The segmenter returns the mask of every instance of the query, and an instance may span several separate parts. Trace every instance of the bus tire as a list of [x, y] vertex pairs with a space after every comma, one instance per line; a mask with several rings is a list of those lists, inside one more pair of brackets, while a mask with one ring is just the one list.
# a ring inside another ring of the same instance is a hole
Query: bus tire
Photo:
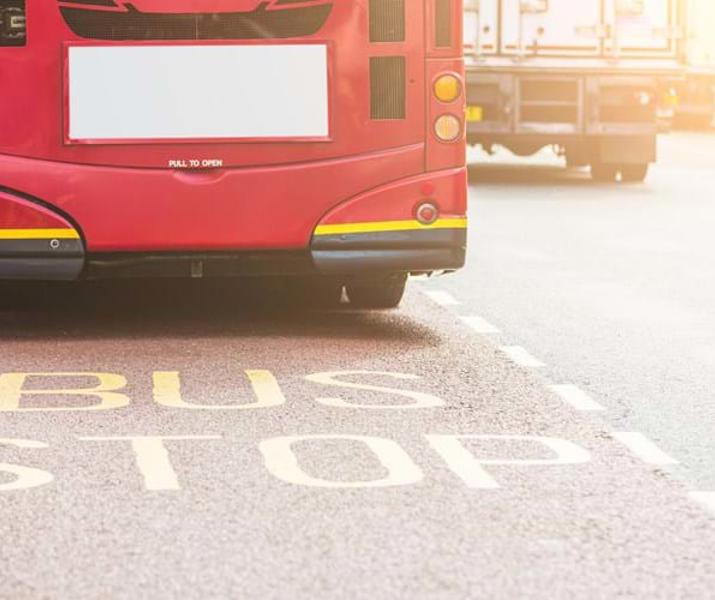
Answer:
[[407, 277], [406, 273], [392, 277], [377, 279], [369, 281], [363, 280], [353, 282], [346, 284], [346, 291], [352, 307], [362, 309], [389, 309], [398, 307], [401, 301], [405, 291]]
[[288, 298], [290, 302], [299, 306], [325, 309], [338, 307], [341, 301], [343, 289], [342, 283], [331, 278], [327, 277], [299, 277], [290, 281], [288, 285]]
[[591, 163], [591, 176], [594, 181], [599, 182], [615, 182], [617, 178], [618, 170], [617, 166], [615, 165], [593, 162], [595, 163]]
[[633, 183], [638, 183], [642, 182], [646, 179], [649, 168], [648, 162], [643, 164], [637, 164], [623, 165], [620, 169], [622, 182]]

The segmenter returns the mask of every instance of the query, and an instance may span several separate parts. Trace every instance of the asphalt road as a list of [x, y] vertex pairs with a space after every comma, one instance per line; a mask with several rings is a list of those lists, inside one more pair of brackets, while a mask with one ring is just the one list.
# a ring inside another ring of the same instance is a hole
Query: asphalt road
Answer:
[[298, 308], [274, 289], [228, 289], [126, 285], [79, 290], [58, 288], [32, 302], [0, 313], [0, 598], [22, 598], [708, 598], [715, 586], [715, 533], [713, 403], [712, 231], [714, 178], [708, 154], [715, 150], [715, 137], [679, 136], [663, 140], [663, 162], [645, 186], [595, 186], [581, 172], [567, 173], [540, 156], [528, 167], [486, 165], [474, 167], [471, 262], [460, 275], [413, 283], [400, 311], [364, 314], [343, 310], [321, 313]]
[[466, 309], [475, 311], [504, 334], [496, 340], [525, 346], [546, 365], [541, 374], [553, 382], [576, 384], [607, 409], [604, 415], [615, 428], [642, 431], [681, 464], [676, 473], [695, 488], [715, 489], [715, 134], [677, 133], [660, 138], [660, 161], [644, 185], [593, 185], [584, 171], [566, 171], [549, 151], [514, 168], [509, 157], [473, 156], [472, 242], [468, 269], [458, 277], [442, 279], [436, 287], [455, 293]]

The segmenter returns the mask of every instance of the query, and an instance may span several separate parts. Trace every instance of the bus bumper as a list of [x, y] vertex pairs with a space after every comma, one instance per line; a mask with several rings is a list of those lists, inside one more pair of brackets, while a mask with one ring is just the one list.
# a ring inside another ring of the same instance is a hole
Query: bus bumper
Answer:
[[33, 249], [28, 252], [27, 247], [19, 248], [9, 248], [4, 243], [0, 243], [0, 280], [15, 281], [27, 280], [48, 281], [73, 281], [80, 277], [84, 264], [84, 260], [81, 254], [73, 253], [69, 256], [52, 256], [42, 255]]
[[[86, 230], [58, 207], [12, 192], [0, 192], [0, 280], [61, 280], [148, 277], [218, 277], [276, 275], [320, 275], [346, 277], [388, 273], [419, 273], [456, 270], [462, 267], [465, 259], [467, 175], [464, 167], [400, 179], [333, 205], [321, 216], [316, 214], [305, 232], [307, 239], [300, 247], [250, 248], [191, 248], [172, 250], [149, 249], [97, 251], [86, 238]], [[417, 208], [427, 202], [436, 209], [436, 218], [427, 225], [417, 220]]]
[[[464, 266], [467, 237], [466, 207], [467, 203], [467, 173], [465, 167], [441, 172], [437, 178], [431, 173], [398, 182], [369, 191], [331, 210], [321, 221], [314, 231], [311, 243], [311, 252], [316, 269], [322, 273], [334, 275], [379, 271], [388, 272], [425, 272], [455, 270]], [[418, 208], [426, 203], [435, 209], [435, 219], [428, 224], [418, 221]]]
[[321, 273], [335, 275], [347, 275], [371, 272], [424, 272], [456, 270], [465, 265], [466, 229], [454, 227], [454, 229], [396, 232], [386, 232], [319, 236], [314, 240], [311, 251], [315, 267]]
[[56, 213], [37, 203], [6, 193], [0, 192], [0, 280], [73, 280], [79, 277], [84, 266], [84, 247], [79, 233], [71, 223]]

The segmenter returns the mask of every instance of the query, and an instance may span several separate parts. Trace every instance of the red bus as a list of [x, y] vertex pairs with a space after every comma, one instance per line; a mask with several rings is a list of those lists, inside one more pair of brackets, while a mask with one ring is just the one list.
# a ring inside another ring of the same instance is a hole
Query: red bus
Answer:
[[357, 307], [387, 307], [399, 304], [408, 274], [458, 270], [464, 263], [466, 236], [466, 187], [461, 0], [0, 0], [0, 252], [0, 280], [74, 280], [107, 278], [278, 275], [301, 279], [337, 299], [344, 289]]

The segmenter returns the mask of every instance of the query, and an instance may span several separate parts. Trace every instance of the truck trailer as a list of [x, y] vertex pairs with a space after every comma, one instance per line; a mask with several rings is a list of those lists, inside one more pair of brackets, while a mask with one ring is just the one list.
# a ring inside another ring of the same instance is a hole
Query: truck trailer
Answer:
[[521, 156], [527, 156], [552, 145], [570, 166], [589, 166], [594, 180], [636, 182], [645, 180], [650, 164], [656, 161], [656, 137], [659, 130], [660, 95], [663, 81], [677, 81], [685, 75], [684, 0], [470, 0], [465, 11], [464, 28], [467, 51], [467, 137], [470, 144], [483, 146], [488, 152], [498, 144]]
[[670, 84], [677, 101], [674, 110], [674, 121], [676, 126], [691, 128], [711, 128], [715, 115], [715, 2], [711, 0], [688, 0], [686, 19], [687, 45], [687, 68], [685, 78], [677, 79]]

